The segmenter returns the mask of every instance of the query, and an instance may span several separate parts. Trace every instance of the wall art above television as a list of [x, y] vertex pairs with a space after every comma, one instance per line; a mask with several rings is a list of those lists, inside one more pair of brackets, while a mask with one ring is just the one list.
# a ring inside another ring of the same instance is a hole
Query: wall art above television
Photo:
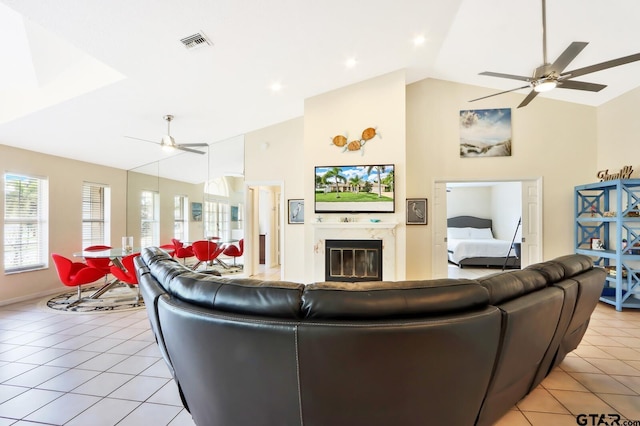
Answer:
[[394, 164], [374, 164], [372, 165], [337, 166], [315, 166], [315, 213], [393, 213], [395, 209], [395, 197]]

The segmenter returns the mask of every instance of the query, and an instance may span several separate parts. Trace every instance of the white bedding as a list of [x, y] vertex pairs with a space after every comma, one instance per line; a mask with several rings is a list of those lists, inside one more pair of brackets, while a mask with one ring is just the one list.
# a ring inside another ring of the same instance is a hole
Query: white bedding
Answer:
[[475, 239], [463, 239], [449, 238], [447, 243], [449, 254], [449, 259], [457, 264], [462, 260], [475, 257], [498, 257], [503, 258], [507, 256], [511, 243], [508, 241], [491, 238]]

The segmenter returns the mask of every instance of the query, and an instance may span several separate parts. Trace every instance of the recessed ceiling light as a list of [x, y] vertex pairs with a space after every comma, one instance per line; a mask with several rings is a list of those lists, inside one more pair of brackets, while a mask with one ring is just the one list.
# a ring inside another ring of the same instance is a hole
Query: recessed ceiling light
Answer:
[[418, 36], [414, 37], [413, 42], [414, 46], [419, 46], [425, 43], [426, 39], [424, 35], [416, 35]]
[[356, 66], [357, 64], [357, 60], [354, 58], [350, 58], [345, 61], [345, 66], [348, 68], [352, 68]]
[[282, 84], [279, 82], [273, 82], [270, 87], [271, 91], [276, 92], [280, 91], [282, 88]]

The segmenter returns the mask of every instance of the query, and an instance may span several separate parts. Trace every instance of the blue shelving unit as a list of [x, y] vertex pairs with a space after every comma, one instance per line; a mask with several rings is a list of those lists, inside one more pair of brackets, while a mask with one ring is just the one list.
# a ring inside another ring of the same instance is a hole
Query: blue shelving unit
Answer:
[[[604, 290], [600, 300], [614, 306], [618, 312], [625, 308], [640, 308], [640, 179], [620, 179], [615, 180], [575, 186], [575, 238], [574, 245], [576, 253], [592, 256], [596, 265], [605, 267], [608, 271]], [[599, 239], [604, 245], [604, 249], [593, 249], [593, 239]]]

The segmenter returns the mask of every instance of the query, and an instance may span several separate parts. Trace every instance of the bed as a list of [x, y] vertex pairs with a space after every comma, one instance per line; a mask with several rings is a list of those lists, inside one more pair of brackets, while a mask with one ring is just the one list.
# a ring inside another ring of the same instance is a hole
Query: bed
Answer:
[[469, 266], [495, 267], [516, 269], [520, 269], [520, 261], [514, 249], [509, 250], [512, 242], [493, 238], [492, 225], [492, 220], [469, 216], [459, 216], [447, 219], [447, 242], [448, 258], [450, 262], [460, 267]]

